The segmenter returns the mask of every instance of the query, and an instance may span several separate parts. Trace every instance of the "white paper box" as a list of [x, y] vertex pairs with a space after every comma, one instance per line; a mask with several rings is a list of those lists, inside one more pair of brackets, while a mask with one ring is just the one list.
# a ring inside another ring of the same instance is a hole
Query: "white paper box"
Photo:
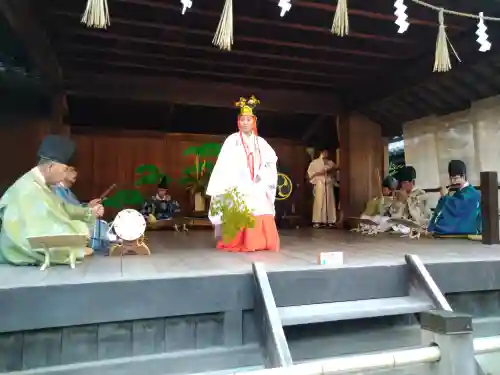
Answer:
[[343, 266], [343, 252], [323, 252], [319, 254], [318, 259], [318, 263], [321, 265], [333, 267], [338, 267]]

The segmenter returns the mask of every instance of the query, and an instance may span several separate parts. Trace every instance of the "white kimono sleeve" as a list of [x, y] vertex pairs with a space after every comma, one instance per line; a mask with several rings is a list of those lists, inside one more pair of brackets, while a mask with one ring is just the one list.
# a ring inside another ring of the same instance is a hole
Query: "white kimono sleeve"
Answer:
[[[231, 158], [233, 157], [235, 146], [235, 137], [229, 136], [225, 141], [222, 147], [210, 177], [206, 192], [211, 198], [210, 209], [213, 201], [220, 198], [228, 189], [234, 187], [234, 180], [228, 176], [232, 167]], [[212, 216], [209, 209], [208, 217], [213, 225], [221, 225], [221, 215]]]
[[266, 141], [261, 138], [262, 146], [262, 152], [263, 164], [258, 174], [260, 180], [257, 185], [258, 190], [262, 192], [266, 197], [272, 207], [273, 211], [275, 202], [278, 179], [277, 164], [278, 159], [276, 153], [272, 148]]

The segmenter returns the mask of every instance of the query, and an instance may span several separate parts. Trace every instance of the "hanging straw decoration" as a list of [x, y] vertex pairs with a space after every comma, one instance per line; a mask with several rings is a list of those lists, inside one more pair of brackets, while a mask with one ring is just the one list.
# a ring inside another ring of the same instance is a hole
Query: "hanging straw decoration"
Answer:
[[87, 27], [92, 28], [106, 29], [110, 24], [109, 10], [108, 7], [107, 0], [87, 0], [87, 3], [85, 11], [81, 19], [81, 23], [85, 24]]
[[338, 0], [336, 9], [332, 26], [331, 31], [335, 35], [343, 37], [343, 36], [348, 35], [349, 29], [348, 9], [347, 4], [347, 0]]
[[226, 0], [217, 29], [212, 42], [214, 46], [218, 47], [222, 50], [230, 51], [233, 43], [233, 11], [232, 0]]
[[451, 64], [449, 53], [448, 44], [449, 44], [458, 61], [461, 62], [461, 61], [452, 45], [447, 36], [446, 31], [446, 27], [444, 24], [444, 9], [440, 9], [439, 14], [439, 25], [438, 34], [436, 42], [435, 60], [434, 65], [433, 72], [446, 72], [452, 69]]

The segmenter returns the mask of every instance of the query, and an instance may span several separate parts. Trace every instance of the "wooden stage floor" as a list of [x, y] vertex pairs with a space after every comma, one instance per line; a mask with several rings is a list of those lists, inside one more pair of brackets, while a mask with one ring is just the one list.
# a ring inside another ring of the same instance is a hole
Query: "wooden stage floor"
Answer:
[[281, 252], [230, 253], [216, 250], [212, 231], [190, 231], [188, 235], [182, 233], [166, 232], [152, 232], [147, 234], [148, 240], [152, 253], [151, 257], [137, 256], [109, 257], [98, 254], [86, 259], [74, 269], [64, 266], [55, 266], [43, 272], [36, 267], [14, 267], [7, 265], [0, 265], [0, 288], [8, 288], [41, 285], [50, 285], [109, 281], [177, 277], [251, 272], [251, 263], [257, 261], [265, 263], [268, 270], [293, 270], [324, 266], [317, 265], [317, 257], [319, 252], [340, 251], [344, 252], [344, 267], [359, 267], [366, 266], [400, 264], [404, 262], [404, 254], [409, 253], [420, 255], [424, 262], [438, 262], [500, 260], [500, 245], [486, 246], [478, 242], [453, 239], [429, 239], [411, 240], [394, 235], [382, 234], [376, 237], [366, 237], [359, 234], [338, 230], [318, 229], [301, 229], [280, 231], [282, 246]]

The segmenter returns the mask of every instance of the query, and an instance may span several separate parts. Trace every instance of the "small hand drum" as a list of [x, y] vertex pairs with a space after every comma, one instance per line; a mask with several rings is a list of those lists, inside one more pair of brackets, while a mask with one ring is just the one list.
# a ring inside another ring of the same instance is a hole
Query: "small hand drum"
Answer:
[[125, 209], [118, 213], [112, 225], [118, 238], [122, 239], [122, 244], [116, 245], [110, 248], [109, 254], [110, 256], [117, 255], [150, 255], [150, 251], [148, 247], [143, 241], [144, 233], [146, 229], [146, 221], [141, 213], [133, 209]]

